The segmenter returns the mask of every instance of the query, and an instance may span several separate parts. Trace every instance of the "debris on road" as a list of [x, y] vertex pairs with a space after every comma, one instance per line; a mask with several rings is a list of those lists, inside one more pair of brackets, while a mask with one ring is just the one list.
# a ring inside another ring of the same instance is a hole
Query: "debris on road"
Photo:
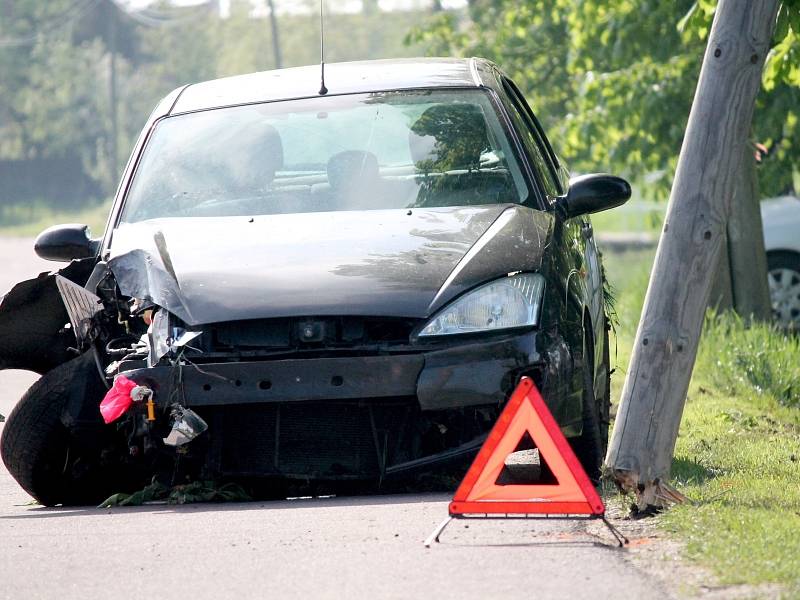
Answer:
[[139, 506], [149, 504], [165, 504], [176, 505], [207, 502], [247, 502], [253, 500], [242, 487], [233, 483], [228, 483], [218, 486], [215, 482], [205, 481], [197, 481], [186, 484], [169, 487], [159, 482], [155, 481], [142, 489], [132, 494], [118, 493], [111, 496], [98, 505], [98, 508], [109, 508], [125, 506]]

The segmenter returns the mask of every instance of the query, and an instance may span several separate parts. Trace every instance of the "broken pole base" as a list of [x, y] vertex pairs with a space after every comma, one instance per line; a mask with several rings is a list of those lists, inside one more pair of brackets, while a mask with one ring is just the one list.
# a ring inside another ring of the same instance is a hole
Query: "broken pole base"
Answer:
[[635, 493], [636, 501], [631, 510], [631, 516], [646, 516], [653, 515], [675, 504], [680, 504], [690, 501], [687, 497], [665, 481], [659, 478], [643, 483], [639, 481], [638, 474], [631, 471], [617, 470], [613, 474], [613, 480], [621, 492], [626, 494], [631, 492]]

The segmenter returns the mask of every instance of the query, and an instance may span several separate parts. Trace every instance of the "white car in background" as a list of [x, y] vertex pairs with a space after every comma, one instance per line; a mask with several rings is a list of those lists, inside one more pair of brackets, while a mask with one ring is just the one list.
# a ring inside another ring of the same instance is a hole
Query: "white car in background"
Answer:
[[761, 207], [764, 230], [765, 246], [767, 252], [770, 292], [774, 315], [781, 325], [795, 329], [800, 329], [800, 198], [784, 196], [763, 201]]

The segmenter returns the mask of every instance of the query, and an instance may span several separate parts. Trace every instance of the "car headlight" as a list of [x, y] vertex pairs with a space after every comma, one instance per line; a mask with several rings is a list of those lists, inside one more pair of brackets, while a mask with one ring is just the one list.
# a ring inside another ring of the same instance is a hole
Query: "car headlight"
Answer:
[[419, 337], [465, 334], [537, 325], [540, 311], [545, 283], [545, 279], [541, 274], [524, 273], [514, 275], [494, 281], [477, 288], [458, 299], [434, 316], [419, 333]]

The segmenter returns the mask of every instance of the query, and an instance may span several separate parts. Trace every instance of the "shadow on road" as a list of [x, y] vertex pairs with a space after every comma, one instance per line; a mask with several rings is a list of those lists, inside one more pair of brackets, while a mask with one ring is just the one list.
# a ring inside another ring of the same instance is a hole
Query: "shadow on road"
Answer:
[[340, 507], [376, 506], [438, 502], [446, 503], [450, 501], [452, 495], [436, 493], [426, 494], [383, 495], [342, 497], [305, 498], [274, 501], [259, 501], [240, 503], [157, 504], [149, 504], [137, 506], [106, 508], [86, 507], [45, 507], [35, 506], [28, 509], [22, 514], [0, 516], [0, 520], [16, 520], [53, 518], [83, 516], [96, 516], [102, 514], [131, 514], [142, 513], [150, 515], [157, 514], [219, 512], [236, 512], [268, 510], [316, 509]]

